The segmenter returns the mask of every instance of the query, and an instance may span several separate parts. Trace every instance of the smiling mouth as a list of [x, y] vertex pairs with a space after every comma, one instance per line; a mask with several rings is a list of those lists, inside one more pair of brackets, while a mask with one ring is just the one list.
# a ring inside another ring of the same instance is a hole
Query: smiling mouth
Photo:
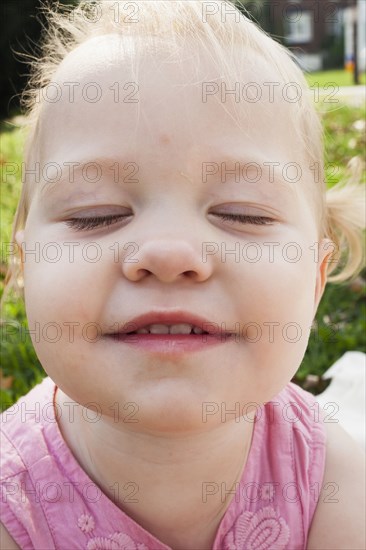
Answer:
[[223, 329], [223, 323], [214, 322], [187, 311], [177, 310], [155, 310], [151, 311], [133, 318], [127, 321], [117, 329], [104, 335], [108, 341], [120, 346], [128, 345], [145, 353], [154, 354], [162, 358], [184, 356], [188, 353], [197, 353], [234, 340], [237, 334]]
[[154, 324], [147, 325], [136, 330], [128, 332], [127, 334], [139, 334], [162, 335], [198, 335], [207, 334], [209, 333], [198, 326], [186, 323], [168, 324], [160, 324], [156, 323]]
[[209, 333], [200, 327], [186, 323], [172, 324], [159, 324], [155, 324], [147, 325], [134, 330], [122, 332], [116, 332], [108, 335], [116, 344], [128, 344], [150, 353], [157, 353], [162, 356], [179, 355], [191, 352], [197, 352], [217, 345], [224, 344], [233, 338], [234, 334], [218, 330], [213, 331], [211, 328]]

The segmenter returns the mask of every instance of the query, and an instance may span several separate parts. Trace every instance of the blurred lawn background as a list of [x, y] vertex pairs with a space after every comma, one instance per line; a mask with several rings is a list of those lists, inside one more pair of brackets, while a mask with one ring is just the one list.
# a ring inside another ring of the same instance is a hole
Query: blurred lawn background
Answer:
[[[340, 87], [347, 86], [354, 86], [354, 77], [352, 71], [348, 71], [344, 69], [336, 69], [334, 70], [323, 71], [308, 73], [306, 76], [308, 83], [310, 87], [314, 86], [325, 87], [332, 83], [333, 83]], [[366, 74], [364, 73], [359, 74], [360, 85], [366, 85]]]
[[[366, 269], [352, 283], [328, 284], [318, 310], [311, 334], [307, 352], [293, 381], [315, 394], [322, 392], [328, 383], [321, 380], [321, 375], [348, 350], [366, 351]], [[4, 304], [1, 317], [1, 336], [0, 340], [2, 363], [0, 374], [0, 391], [1, 409], [5, 409], [42, 379], [45, 375], [36, 355], [28, 332], [23, 299], [12, 292]], [[363, 157], [365, 149], [365, 108], [350, 107], [342, 104], [333, 105], [329, 108], [320, 105], [325, 132], [326, 146], [327, 185], [331, 186], [347, 176], [346, 169], [347, 162], [354, 156]], [[17, 174], [2, 178], [1, 206], [2, 213], [1, 222], [2, 255], [1, 259], [0, 292], [2, 296], [4, 288], [4, 280], [8, 260], [6, 243], [10, 242], [12, 221], [16, 208], [21, 186], [20, 169]], [[24, 131], [16, 124], [22, 119], [18, 117], [2, 124], [0, 129], [1, 149], [1, 170], [8, 163], [21, 164], [24, 138]], [[365, 170], [363, 170], [363, 181], [365, 181]]]

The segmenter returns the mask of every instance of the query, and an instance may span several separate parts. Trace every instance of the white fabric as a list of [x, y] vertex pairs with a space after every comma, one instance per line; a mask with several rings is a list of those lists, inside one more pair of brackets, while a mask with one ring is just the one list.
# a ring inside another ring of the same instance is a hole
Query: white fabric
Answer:
[[326, 379], [332, 379], [330, 384], [323, 393], [319, 394], [316, 398], [320, 406], [324, 409], [329, 421], [339, 420], [339, 425], [350, 435], [365, 448], [366, 437], [365, 427], [366, 403], [366, 357], [365, 353], [357, 351], [348, 351], [328, 369], [321, 378]]

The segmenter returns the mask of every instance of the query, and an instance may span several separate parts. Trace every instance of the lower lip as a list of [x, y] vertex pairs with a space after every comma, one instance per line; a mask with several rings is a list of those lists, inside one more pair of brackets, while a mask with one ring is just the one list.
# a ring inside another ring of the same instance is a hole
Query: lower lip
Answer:
[[146, 334], [115, 334], [107, 336], [109, 339], [118, 343], [122, 343], [131, 345], [147, 351], [160, 353], [177, 355], [188, 352], [201, 351], [213, 346], [221, 345], [233, 340], [234, 335], [230, 334], [217, 335], [211, 334]]

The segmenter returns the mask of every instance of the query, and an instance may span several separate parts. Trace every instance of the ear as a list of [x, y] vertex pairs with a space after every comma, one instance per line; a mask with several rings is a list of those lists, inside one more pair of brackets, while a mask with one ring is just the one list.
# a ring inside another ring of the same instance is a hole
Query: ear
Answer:
[[327, 274], [328, 266], [331, 260], [331, 257], [334, 251], [335, 246], [332, 240], [328, 238], [323, 238], [318, 244], [318, 259], [316, 271], [316, 282], [314, 298], [314, 305], [313, 318], [315, 317], [320, 301], [324, 292], [327, 280]]
[[19, 249], [21, 261], [20, 269], [23, 270], [24, 257], [23, 252], [22, 244], [25, 240], [25, 234], [24, 230], [20, 230], [15, 233], [15, 240]]

